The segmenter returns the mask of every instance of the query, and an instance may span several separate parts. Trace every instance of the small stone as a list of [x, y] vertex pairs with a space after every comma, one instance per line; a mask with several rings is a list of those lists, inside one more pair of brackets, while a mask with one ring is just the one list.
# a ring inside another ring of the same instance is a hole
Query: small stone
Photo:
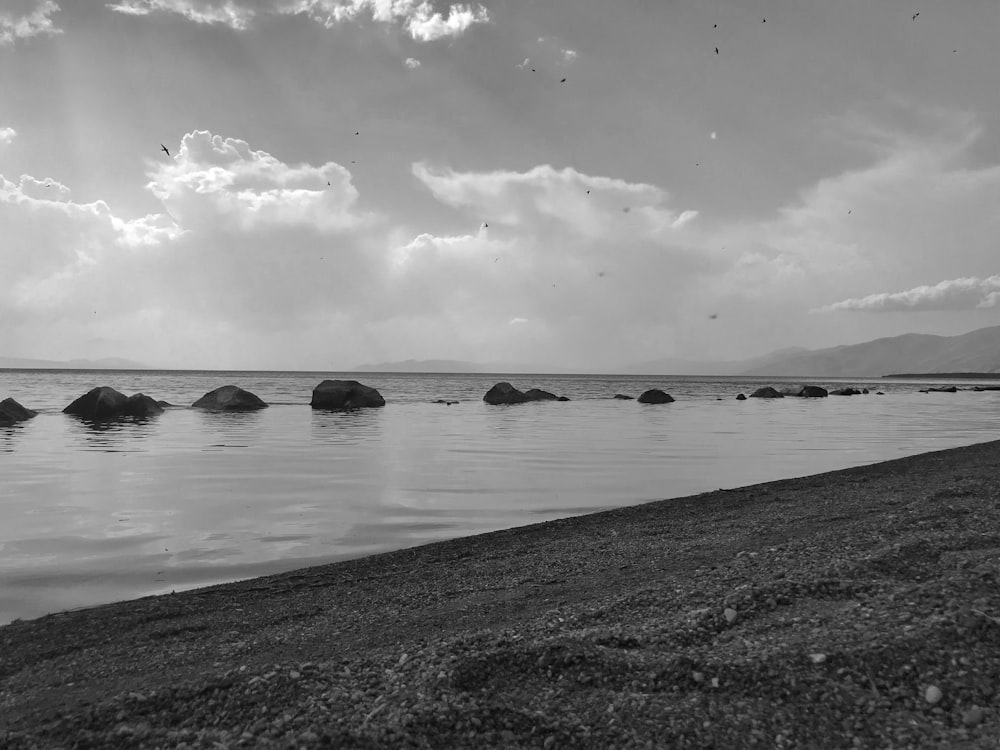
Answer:
[[826, 662], [827, 658], [826, 654], [817, 652], [809, 654], [809, 657], [813, 664], [822, 664]]
[[289, 676], [292, 680], [296, 680], [300, 678], [300, 674], [299, 672], [295, 670], [291, 670], [289, 674]]
[[937, 704], [942, 698], [942, 691], [936, 685], [931, 685], [926, 688], [924, 697], [927, 703], [932, 704]]
[[555, 743], [555, 735], [550, 735], [546, 737], [543, 743], [543, 749], [547, 750], [551, 749]]
[[737, 610], [731, 607], [726, 607], [723, 613], [728, 625], [732, 625], [738, 620], [738, 614]]
[[704, 682], [705, 678], [705, 674], [699, 671], [694, 671], [692, 674], [692, 678], [696, 683], [700, 683]]
[[984, 710], [978, 706], [974, 706], [962, 713], [962, 724], [967, 727], [972, 727], [976, 726], [982, 722], [984, 718]]

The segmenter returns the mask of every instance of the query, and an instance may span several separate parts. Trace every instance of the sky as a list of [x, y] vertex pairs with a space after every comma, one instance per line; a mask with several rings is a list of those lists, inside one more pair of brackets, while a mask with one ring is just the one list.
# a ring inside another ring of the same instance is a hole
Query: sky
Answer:
[[912, 332], [954, 335], [1000, 322], [1000, 6], [996, 0], [621, 0], [491, 0], [457, 4], [402, 0], [0, 0], [0, 356], [52, 359], [122, 357], [163, 368], [329, 370], [403, 359], [455, 359], [587, 371], [611, 370], [652, 359], [735, 360], [794, 346], [820, 348]]

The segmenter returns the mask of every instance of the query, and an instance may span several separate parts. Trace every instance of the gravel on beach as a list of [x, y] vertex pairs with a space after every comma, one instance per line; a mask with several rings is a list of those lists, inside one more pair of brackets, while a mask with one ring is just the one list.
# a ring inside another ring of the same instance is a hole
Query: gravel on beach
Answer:
[[997, 748], [1000, 735], [1000, 441], [819, 475], [714, 492], [445, 542], [263, 578], [15, 622], [0, 629], [0, 747], [9, 748], [697, 748]]

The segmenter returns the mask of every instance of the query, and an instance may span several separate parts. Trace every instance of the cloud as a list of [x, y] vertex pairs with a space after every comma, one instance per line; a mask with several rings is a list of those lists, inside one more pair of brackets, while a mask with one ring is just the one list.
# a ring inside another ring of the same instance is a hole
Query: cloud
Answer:
[[8, 5], [8, 9], [0, 10], [0, 46], [7, 44], [12, 44], [19, 39], [27, 39], [35, 36], [60, 34], [61, 30], [55, 27], [51, 16], [60, 10], [60, 6], [53, 0], [12, 0], [13, 9]]
[[147, 187], [185, 227], [200, 228], [205, 226], [235, 228], [246, 231], [272, 227], [306, 226], [319, 231], [344, 231], [372, 221], [373, 217], [357, 210], [358, 193], [351, 181], [350, 171], [333, 162], [318, 166], [285, 164], [266, 152], [254, 150], [243, 140], [218, 136], [206, 131], [195, 131], [184, 136], [179, 149], [172, 159], [156, 163], [151, 172], [152, 179]]
[[574, 50], [570, 49], [561, 49], [562, 62], [567, 65], [571, 63], [578, 57], [578, 53]]
[[10, 144], [16, 136], [18, 134], [13, 127], [0, 127], [0, 143], [5, 144]]
[[490, 17], [486, 8], [477, 4], [452, 4], [445, 15], [437, 11], [429, 0], [285, 0], [276, 7], [276, 12], [289, 15], [304, 14], [328, 28], [369, 14], [375, 22], [387, 24], [401, 23], [413, 40], [424, 42], [460, 36], [473, 25], [490, 22]]
[[408, 56], [404, 62], [405, 66], [410, 69], [415, 69], [420, 68], [421, 64], [420, 60]]
[[656, 186], [603, 177], [585, 175], [570, 167], [558, 170], [549, 165], [540, 165], [526, 172], [498, 171], [479, 173], [461, 173], [447, 168], [437, 169], [418, 161], [412, 168], [414, 176], [429, 189], [437, 199], [449, 205], [474, 209], [489, 223], [519, 225], [526, 216], [580, 236], [601, 236], [610, 231], [620, 238], [665, 236], [692, 221], [698, 214], [692, 210], [678, 212], [668, 206], [668, 194]]
[[1000, 297], [1000, 274], [984, 278], [968, 277], [942, 281], [937, 284], [920, 286], [905, 291], [891, 293], [887, 292], [872, 294], [862, 298], [852, 298], [818, 308], [816, 312], [838, 312], [847, 311], [882, 312], [943, 310], [961, 310], [995, 307]]
[[196, 23], [205, 24], [220, 24], [235, 30], [246, 30], [255, 16], [255, 10], [234, 0], [123, 0], [123, 2], [105, 5], [111, 11], [138, 16], [144, 16], [154, 12], [165, 12], [174, 13]]

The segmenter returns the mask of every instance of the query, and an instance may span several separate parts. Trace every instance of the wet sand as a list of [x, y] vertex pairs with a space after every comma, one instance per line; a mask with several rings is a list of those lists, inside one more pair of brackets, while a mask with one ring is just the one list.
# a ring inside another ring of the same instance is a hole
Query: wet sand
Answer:
[[589, 747], [996, 747], [1000, 724], [1000, 441], [819, 475], [726, 490], [492, 533], [226, 585], [59, 614], [0, 627], [0, 745], [7, 747], [335, 747], [340, 748]]

